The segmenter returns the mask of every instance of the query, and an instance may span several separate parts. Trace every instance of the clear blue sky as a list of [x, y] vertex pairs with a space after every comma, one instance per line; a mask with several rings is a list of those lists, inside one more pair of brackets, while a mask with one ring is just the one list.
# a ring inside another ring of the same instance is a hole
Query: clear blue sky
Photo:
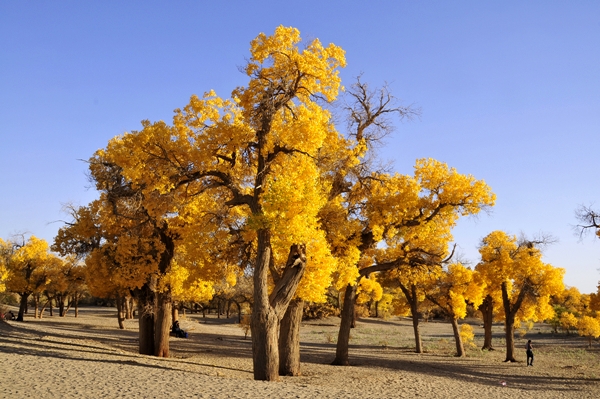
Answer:
[[581, 241], [573, 234], [574, 210], [581, 204], [600, 206], [599, 163], [600, 133], [600, 2], [596, 1], [444, 1], [318, 1], [160, 1], [0, 1], [0, 237], [7, 239], [14, 233], [26, 232], [51, 241], [60, 225], [62, 203], [88, 204], [97, 195], [86, 180], [86, 160], [116, 134], [139, 129], [141, 119], [171, 121], [172, 110], [185, 105], [191, 95], [214, 89], [223, 97], [247, 80], [238, 70], [248, 56], [249, 42], [260, 32], [271, 34], [278, 25], [298, 27], [304, 39], [318, 38], [325, 43], [332, 42], [346, 49], [348, 66], [341, 74], [348, 85], [361, 71], [365, 80], [377, 86], [387, 81], [398, 98], [423, 108], [420, 120], [396, 123], [397, 131], [380, 153], [401, 173], [411, 173], [416, 158], [433, 157], [487, 182], [497, 194], [497, 204], [491, 214], [459, 222], [454, 235], [463, 255], [475, 264], [478, 259], [477, 244], [489, 232], [499, 229], [515, 234], [549, 233], [560, 240], [545, 251], [545, 262], [566, 268], [566, 283], [585, 292], [595, 292], [600, 275], [600, 241], [590, 236]]

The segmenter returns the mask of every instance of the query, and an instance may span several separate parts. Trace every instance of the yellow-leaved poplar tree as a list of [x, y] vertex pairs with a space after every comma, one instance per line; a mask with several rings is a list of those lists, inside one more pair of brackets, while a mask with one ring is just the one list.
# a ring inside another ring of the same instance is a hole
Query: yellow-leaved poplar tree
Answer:
[[505, 322], [506, 344], [507, 348], [505, 361], [515, 362], [514, 353], [514, 330], [520, 321], [536, 321], [549, 319], [553, 317], [554, 311], [550, 303], [550, 297], [561, 293], [564, 289], [563, 278], [565, 270], [542, 262], [542, 253], [538, 247], [548, 241], [547, 239], [533, 240], [522, 239], [518, 241], [515, 236], [511, 236], [502, 231], [494, 231], [484, 238], [480, 247], [481, 261], [476, 268], [488, 288], [488, 294], [493, 298], [493, 302], [501, 304], [498, 310], [497, 317]]
[[467, 311], [467, 303], [470, 303], [477, 308], [483, 300], [484, 283], [475, 275], [478, 274], [460, 263], [452, 263], [440, 274], [442, 275], [426, 288], [426, 295], [427, 299], [439, 307], [446, 316], [450, 319], [453, 329], [456, 345], [458, 358], [466, 355], [462, 338], [461, 331], [458, 324], [458, 320], [466, 317]]

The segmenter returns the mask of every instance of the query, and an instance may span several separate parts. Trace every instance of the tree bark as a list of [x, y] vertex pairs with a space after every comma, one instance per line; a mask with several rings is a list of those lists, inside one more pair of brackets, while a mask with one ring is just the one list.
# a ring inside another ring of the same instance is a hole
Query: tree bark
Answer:
[[349, 344], [350, 334], [354, 313], [354, 307], [356, 296], [357, 284], [354, 285], [348, 285], [345, 290], [343, 306], [342, 309], [340, 326], [336, 348], [336, 356], [332, 364], [333, 365], [349, 366]]
[[65, 311], [64, 296], [61, 294], [56, 296], [57, 305], [59, 313], [59, 317], [64, 317], [65, 315]]
[[253, 352], [253, 358], [254, 380], [276, 381], [279, 377], [279, 360], [278, 345], [279, 323], [295, 293], [306, 266], [305, 246], [301, 245], [292, 245], [285, 268], [281, 277], [276, 283], [270, 296], [268, 292], [268, 280], [269, 264], [271, 260], [270, 232], [264, 228], [257, 231], [258, 238], [257, 257], [253, 278], [254, 284], [254, 304], [251, 317], [251, 328]]
[[124, 315], [124, 304], [123, 297], [117, 293], [116, 298], [117, 315], [118, 321], [119, 329], [123, 329], [125, 328], [123, 323], [125, 318]]
[[36, 294], [33, 296], [34, 300], [34, 318], [38, 318], [39, 305], [40, 295], [38, 294]]
[[401, 288], [405, 295], [410, 305], [413, 328], [415, 340], [415, 353], [423, 353], [422, 340], [420, 335], [419, 320], [418, 303], [418, 299], [416, 289], [416, 285], [412, 284], [410, 287], [410, 292], [402, 286]]
[[30, 294], [28, 293], [21, 293], [21, 298], [19, 310], [16, 321], [24, 321], [24, 314], [26, 311], [28, 298]]
[[492, 336], [493, 314], [493, 300], [491, 296], [487, 295], [482, 303], [478, 309], [481, 311], [483, 320], [484, 328], [484, 342], [482, 350], [486, 350], [490, 351], [494, 350], [492, 343]]
[[280, 325], [279, 346], [279, 374], [282, 376], [299, 376], [301, 373], [299, 332], [301, 323], [304, 305], [304, 301], [300, 299], [296, 299], [291, 301], [283, 318]]
[[151, 283], [147, 283], [135, 292], [137, 292], [138, 311], [139, 317], [139, 353], [146, 355], [153, 355], [155, 346], [154, 341], [154, 312], [155, 296], [153, 291], [150, 287]]
[[456, 357], [463, 357], [466, 355], [459, 328], [458, 321], [456, 318], [451, 318], [451, 322], [453, 330], [456, 345], [457, 351]]
[[505, 362], [516, 362], [516, 359], [514, 357], [514, 317], [506, 316], [505, 326], [506, 348], [507, 349]]
[[160, 357], [169, 357], [169, 340], [171, 323], [172, 301], [171, 294], [169, 290], [157, 293], [157, 304], [155, 324], [155, 356]]
[[179, 312], [177, 307], [174, 303], [172, 306], [172, 323], [179, 320]]

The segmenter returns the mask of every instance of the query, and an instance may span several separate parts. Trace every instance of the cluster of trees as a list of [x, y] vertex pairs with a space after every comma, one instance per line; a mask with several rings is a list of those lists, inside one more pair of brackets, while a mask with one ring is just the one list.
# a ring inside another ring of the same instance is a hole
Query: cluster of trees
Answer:
[[[248, 85], [234, 89], [229, 100], [211, 91], [201, 97], [193, 96], [184, 108], [175, 110], [172, 123], [143, 121], [142, 129], [116, 137], [89, 159], [90, 177], [100, 197], [86, 206], [69, 208], [70, 220], [60, 230], [51, 249], [72, 262], [83, 260], [86, 285], [95, 296], [115, 297], [124, 308], [135, 297], [139, 318], [139, 353], [160, 356], [169, 356], [169, 333], [174, 303], [207, 301], [217, 294], [228, 300], [239, 295], [251, 303], [251, 329], [255, 380], [276, 380], [279, 375], [298, 375], [300, 368], [298, 331], [305, 303], [322, 303], [333, 290], [342, 298], [340, 327], [334, 364], [345, 365], [349, 362], [349, 342], [356, 306], [368, 301], [386, 302], [396, 314], [412, 314], [417, 352], [423, 351], [417, 323], [423, 306], [437, 306], [453, 324], [459, 356], [465, 355], [457, 320], [465, 317], [467, 302], [482, 311], [486, 328], [486, 347], [491, 349], [491, 323], [495, 318], [506, 321], [507, 360], [514, 361], [514, 327], [521, 321], [551, 318], [554, 311], [548, 300], [562, 291], [563, 270], [542, 263], [540, 247], [545, 240], [519, 240], [497, 230], [481, 242], [481, 261], [473, 270], [453, 260], [452, 231], [459, 217], [473, 215], [494, 205], [495, 196], [485, 183], [433, 159], [417, 159], [413, 175], [390, 174], [376, 163], [375, 147], [392, 130], [391, 117], [409, 118], [419, 114], [418, 108], [400, 106], [385, 87], [373, 91], [359, 78], [340, 96], [339, 68], [345, 65], [344, 50], [332, 44], [324, 47], [318, 39], [303, 44], [297, 29], [278, 27], [272, 36], [261, 34], [251, 42], [250, 57], [243, 70], [249, 78]], [[17, 291], [25, 298], [53, 280], [46, 276], [41, 283], [31, 269], [27, 287]], [[346, 121], [341, 132], [336, 121]]]
[[[24, 314], [28, 309], [29, 300], [33, 299], [34, 307], [34, 316], [41, 318], [45, 310], [49, 305], [51, 314], [54, 301], [58, 307], [60, 317], [64, 317], [69, 309], [73, 304], [77, 315], [78, 309], [78, 302], [85, 289], [85, 280], [82, 269], [79, 265], [75, 256], [60, 257], [50, 252], [48, 243], [44, 240], [32, 236], [27, 239], [21, 236], [16, 239], [6, 241], [0, 238], [0, 292], [9, 291], [20, 295], [20, 303], [17, 321], [23, 321]], [[40, 310], [41, 298], [46, 299]]]

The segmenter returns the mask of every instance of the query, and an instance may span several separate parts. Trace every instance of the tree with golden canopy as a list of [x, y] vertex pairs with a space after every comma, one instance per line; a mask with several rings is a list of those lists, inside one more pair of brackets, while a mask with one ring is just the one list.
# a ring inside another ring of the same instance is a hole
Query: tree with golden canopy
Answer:
[[426, 298], [440, 308], [444, 314], [450, 319], [453, 329], [457, 351], [457, 356], [462, 357], [466, 355], [458, 322], [458, 320], [466, 317], [467, 311], [467, 303], [470, 303], [477, 308], [483, 300], [483, 294], [484, 286], [474, 271], [466, 267], [460, 263], [451, 263], [432, 284], [425, 288]]
[[531, 240], [524, 239], [519, 240], [514, 236], [510, 236], [502, 231], [494, 231], [484, 238], [480, 247], [481, 261], [476, 268], [489, 290], [494, 302], [502, 304], [497, 316], [505, 322], [506, 345], [507, 349], [505, 361], [515, 362], [514, 353], [514, 334], [515, 326], [522, 321], [535, 321], [553, 318], [554, 311], [550, 303], [550, 296], [560, 294], [564, 289], [563, 278], [565, 270], [542, 263], [542, 254], [539, 247], [549, 239]]
[[27, 308], [27, 302], [30, 295], [42, 291], [49, 281], [49, 271], [57, 266], [61, 261], [57, 256], [49, 252], [49, 245], [45, 240], [30, 236], [26, 241], [23, 236], [22, 242], [12, 242], [13, 251], [7, 263], [8, 275], [6, 282], [6, 287], [8, 291], [19, 294], [21, 298], [17, 321], [23, 321], [24, 314]]
[[346, 222], [325, 224], [333, 246], [346, 255], [345, 269], [340, 268], [337, 284], [341, 287], [346, 287], [342, 317], [334, 364], [348, 365], [348, 344], [357, 282], [362, 276], [407, 267], [422, 267], [425, 271], [442, 263], [450, 254], [448, 244], [452, 239], [451, 231], [459, 217], [475, 214], [494, 204], [495, 196], [484, 182], [469, 175], [463, 175], [441, 162], [431, 159], [421, 159], [416, 162], [414, 176], [378, 174], [367, 181], [360, 181], [348, 196], [352, 201], [341, 202], [338, 220]]

